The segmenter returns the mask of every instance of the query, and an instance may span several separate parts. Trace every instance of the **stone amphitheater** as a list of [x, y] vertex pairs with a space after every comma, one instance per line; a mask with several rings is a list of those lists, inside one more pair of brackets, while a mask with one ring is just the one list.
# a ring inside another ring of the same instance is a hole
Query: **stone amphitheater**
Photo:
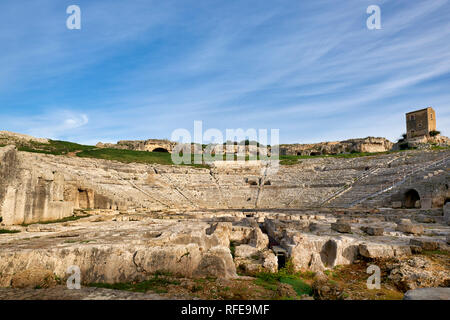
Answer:
[[[256, 161], [241, 165], [234, 163], [214, 163], [207, 168], [142, 164], [24, 152], [11, 145], [0, 148], [0, 206], [1, 228], [12, 233], [0, 234], [0, 287], [24, 288], [36, 285], [50, 275], [66, 280], [68, 267], [79, 266], [83, 283], [114, 283], [144, 280], [148, 275], [161, 270], [191, 278], [202, 277], [239, 278], [241, 273], [251, 275], [261, 271], [276, 272], [289, 261], [296, 271], [324, 272], [340, 265], [349, 265], [364, 259], [407, 259], [424, 250], [449, 251], [450, 229], [449, 150], [404, 151], [363, 157], [345, 158], [322, 157], [302, 159], [293, 165], [280, 166], [277, 172], [269, 171], [270, 163]], [[405, 272], [391, 274], [407, 289], [450, 285], [450, 270], [447, 264], [441, 270]], [[78, 218], [59, 223], [45, 223], [69, 217]]]

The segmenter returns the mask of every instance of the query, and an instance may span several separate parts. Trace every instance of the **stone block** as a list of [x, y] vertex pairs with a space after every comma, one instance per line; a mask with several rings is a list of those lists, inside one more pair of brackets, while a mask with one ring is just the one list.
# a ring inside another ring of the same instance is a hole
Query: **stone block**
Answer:
[[331, 229], [338, 232], [343, 233], [351, 233], [351, 226], [349, 223], [341, 222], [331, 223]]
[[402, 202], [400, 201], [393, 201], [392, 204], [392, 208], [397, 209], [402, 208]]
[[421, 239], [411, 239], [410, 241], [410, 245], [414, 246], [418, 246], [422, 248], [423, 250], [427, 250], [431, 251], [436, 250], [439, 248], [439, 242], [437, 241]]
[[384, 232], [384, 229], [381, 227], [373, 227], [367, 226], [369, 227], [361, 227], [361, 230], [367, 234], [373, 236], [382, 236]]
[[418, 235], [423, 234], [424, 230], [423, 226], [410, 223], [398, 223], [397, 226], [396, 230], [405, 233]]

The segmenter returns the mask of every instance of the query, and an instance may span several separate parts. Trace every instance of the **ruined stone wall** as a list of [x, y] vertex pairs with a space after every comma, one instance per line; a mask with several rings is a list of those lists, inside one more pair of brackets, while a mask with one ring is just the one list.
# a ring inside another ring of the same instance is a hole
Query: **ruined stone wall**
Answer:
[[300, 144], [280, 145], [280, 154], [285, 155], [329, 155], [346, 153], [357, 152], [382, 152], [389, 151], [393, 145], [390, 141], [384, 138], [368, 137], [361, 139], [353, 139], [337, 142], [327, 142], [312, 144]]
[[96, 146], [100, 148], [109, 148], [130, 150], [141, 151], [147, 151], [151, 152], [158, 149], [167, 150], [167, 152], [172, 152], [176, 144], [176, 143], [166, 140], [152, 139], [147, 140], [126, 140], [118, 141], [117, 144], [103, 143], [99, 142]]

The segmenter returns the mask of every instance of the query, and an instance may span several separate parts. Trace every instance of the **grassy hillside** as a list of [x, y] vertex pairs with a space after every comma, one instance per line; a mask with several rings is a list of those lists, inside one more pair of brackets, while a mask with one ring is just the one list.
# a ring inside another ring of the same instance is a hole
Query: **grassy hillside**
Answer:
[[[85, 158], [90, 158], [119, 161], [125, 163], [138, 163], [151, 164], [174, 165], [170, 153], [138, 151], [120, 149], [106, 148], [98, 148], [94, 146], [89, 146], [65, 141], [49, 140], [48, 144], [33, 142], [16, 143], [18, 150], [21, 151], [58, 155], [67, 155]], [[381, 155], [396, 152], [403, 152], [404, 150], [399, 151], [393, 151], [374, 153], [355, 153], [332, 155], [304, 156], [286, 155], [280, 155], [280, 165], [292, 165], [298, 163], [300, 159], [305, 159], [321, 157], [346, 158], [350, 158]], [[192, 164], [189, 166], [200, 167], [208, 167], [205, 165], [200, 165]], [[433, 147], [434, 150], [449, 149], [441, 147]], [[245, 160], [248, 160], [248, 155]]]

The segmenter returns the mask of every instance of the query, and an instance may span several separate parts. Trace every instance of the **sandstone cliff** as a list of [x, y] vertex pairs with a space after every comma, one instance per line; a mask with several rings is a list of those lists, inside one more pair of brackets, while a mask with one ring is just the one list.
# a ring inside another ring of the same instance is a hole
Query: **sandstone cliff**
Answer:
[[280, 145], [280, 154], [285, 155], [332, 155], [344, 153], [359, 152], [383, 152], [391, 150], [393, 143], [384, 138], [376, 137], [366, 137], [368, 138], [353, 139], [337, 142], [325, 142], [313, 144], [288, 144]]

